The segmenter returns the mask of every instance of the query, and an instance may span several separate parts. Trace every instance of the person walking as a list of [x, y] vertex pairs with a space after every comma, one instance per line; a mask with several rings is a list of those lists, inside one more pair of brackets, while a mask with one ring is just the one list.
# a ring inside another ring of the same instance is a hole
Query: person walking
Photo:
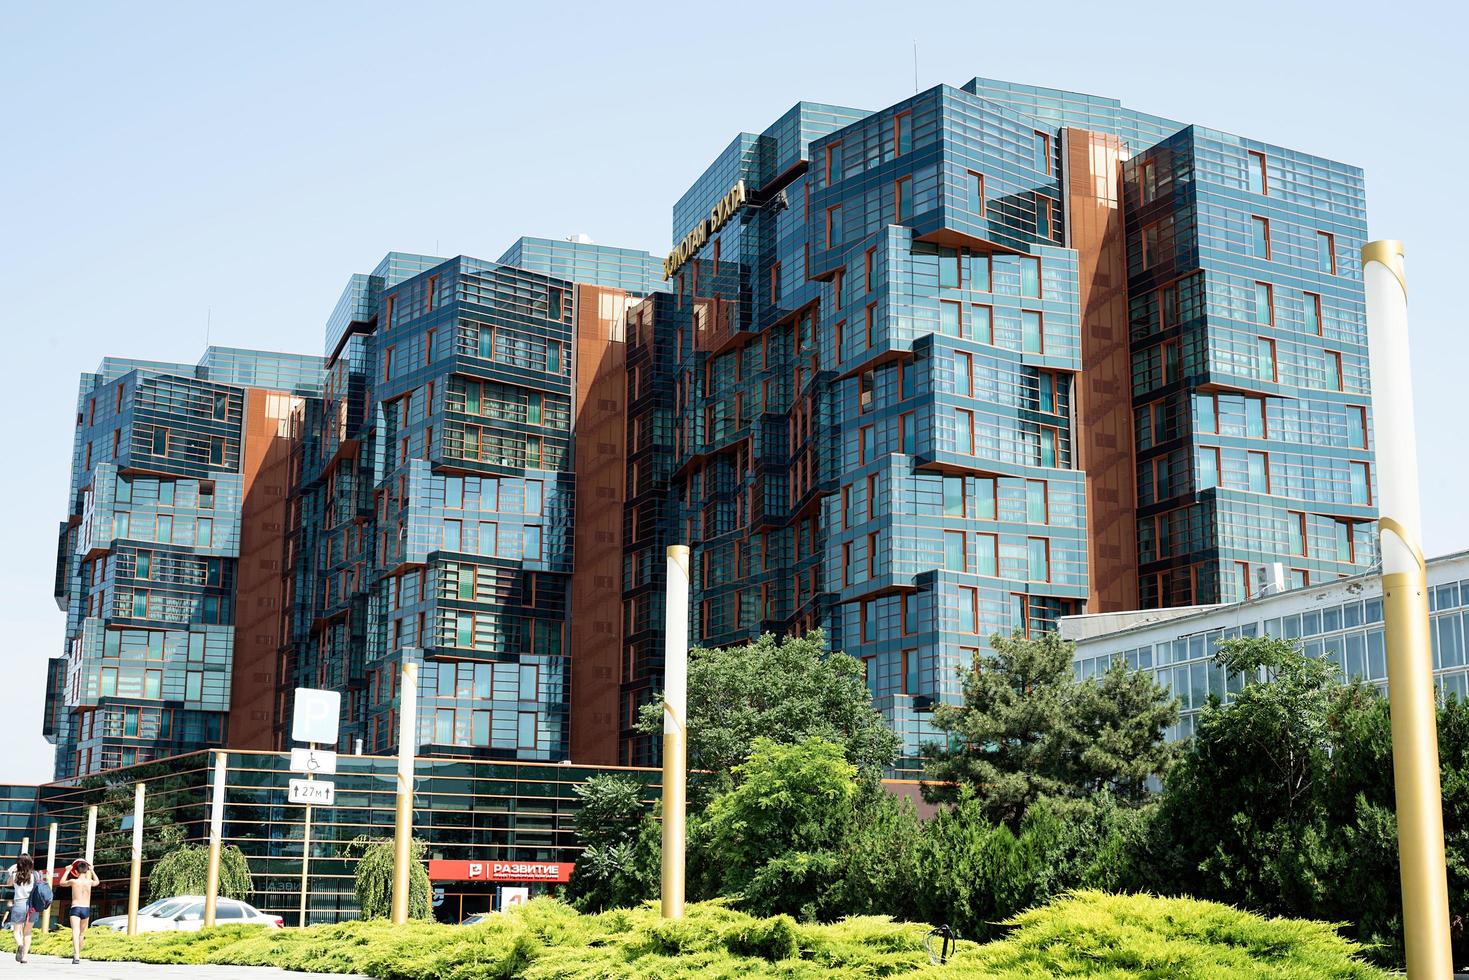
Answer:
[[30, 903], [31, 893], [36, 883], [37, 877], [32, 856], [22, 853], [15, 865], [10, 868], [7, 877], [7, 885], [14, 889], [8, 919], [14, 935], [16, 950], [16, 960], [24, 964], [30, 947], [32, 910]]
[[80, 859], [75, 861], [65, 869], [58, 883], [71, 888], [71, 900], [68, 912], [72, 933], [73, 953], [72, 964], [79, 964], [85, 934], [92, 916], [91, 895], [93, 887], [99, 883], [99, 878], [88, 862]]

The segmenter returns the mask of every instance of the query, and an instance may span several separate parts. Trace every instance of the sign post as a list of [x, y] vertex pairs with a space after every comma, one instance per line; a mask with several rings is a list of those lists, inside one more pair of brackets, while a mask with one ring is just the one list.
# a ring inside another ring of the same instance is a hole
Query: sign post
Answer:
[[[46, 868], [46, 882], [54, 888], [55, 868], [55, 854], [57, 845], [58, 829], [57, 823], [52, 822], [49, 827], [49, 835]], [[41, 921], [41, 930], [43, 934], [49, 932], [51, 919], [51, 908], [49, 904], [42, 914]]]
[[214, 784], [212, 790], [208, 859], [206, 878], [204, 925], [208, 928], [215, 926], [216, 919], [222, 840], [222, 826], [227, 760], [227, 753], [215, 752]]
[[[308, 926], [308, 890], [313, 804], [319, 802], [330, 805], [334, 798], [334, 784], [326, 783], [324, 793], [318, 793], [311, 784], [314, 780], [317, 767], [311, 763], [317, 755], [316, 743], [336, 744], [340, 714], [340, 692], [314, 689], [298, 688], [295, 693], [292, 734], [293, 741], [309, 743], [306, 751], [296, 748], [292, 750], [292, 772], [305, 768], [306, 780], [289, 780], [288, 801], [304, 803], [303, 848], [300, 878], [299, 928]], [[331, 752], [332, 768], [335, 769], [335, 753]], [[304, 764], [298, 769], [298, 759]]]
[[399, 693], [399, 735], [394, 847], [395, 868], [391, 904], [391, 921], [396, 925], [406, 924], [409, 915], [410, 866], [412, 855], [412, 806], [417, 729], [416, 712], [418, 664], [404, 660]]
[[127, 935], [137, 934], [137, 920], [139, 901], [145, 797], [146, 788], [144, 782], [140, 781], [135, 784], [135, 803], [132, 818], [132, 833], [131, 862], [127, 919]]
[[85, 847], [85, 859], [89, 866], [93, 864], [98, 810], [98, 806], [94, 804], [87, 807], [87, 825]]
[[661, 912], [664, 919], [680, 919], [684, 917], [687, 718], [688, 601], [690, 584], [690, 551], [687, 545], [672, 545], [667, 548], [667, 587], [665, 621], [665, 675], [663, 743]]

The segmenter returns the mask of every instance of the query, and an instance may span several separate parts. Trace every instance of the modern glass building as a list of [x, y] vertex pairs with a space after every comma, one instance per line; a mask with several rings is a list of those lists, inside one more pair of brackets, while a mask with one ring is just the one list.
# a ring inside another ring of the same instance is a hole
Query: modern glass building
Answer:
[[[1214, 659], [1218, 642], [1234, 637], [1269, 636], [1297, 642], [1307, 655], [1334, 663], [1342, 680], [1362, 679], [1387, 692], [1387, 674], [1380, 575], [1364, 573], [1315, 586], [1268, 590], [1246, 601], [1203, 606], [1077, 617], [1061, 621], [1061, 636], [1075, 641], [1075, 671], [1081, 680], [1105, 672], [1118, 657], [1133, 668], [1150, 671], [1180, 699], [1181, 721], [1168, 732], [1170, 738], [1186, 737], [1193, 732], [1198, 715], [1212, 694], [1227, 702], [1244, 684], [1243, 677], [1228, 678]], [[1433, 670], [1439, 697], [1469, 698], [1469, 554], [1461, 552], [1427, 561]]]
[[668, 258], [575, 240], [520, 238], [496, 261], [391, 253], [370, 273], [352, 276], [328, 320], [322, 358], [211, 349], [198, 366], [110, 360], [82, 382], [72, 485], [56, 591], [69, 615], [65, 655], [52, 661], [48, 725], [62, 778], [203, 748], [280, 749], [298, 686], [343, 692], [342, 751], [394, 749], [401, 664], [420, 663], [420, 752], [485, 759], [649, 766], [659, 749], [634, 723], [662, 686], [664, 546], [693, 546], [692, 637], [708, 646], [821, 627], [830, 646], [863, 660], [875, 702], [915, 759], [934, 736], [932, 707], [959, 697], [960, 675], [997, 633], [1051, 631], [1065, 616], [1239, 601], [1261, 590], [1260, 569], [1280, 565], [1289, 584], [1317, 586], [1366, 571], [1374, 561], [1373, 451], [1359, 249], [1366, 235], [1361, 171], [1304, 153], [1132, 111], [1111, 100], [976, 78], [962, 87], [939, 86], [878, 111], [800, 102], [761, 132], [738, 133], [674, 204]]
[[645, 367], [656, 393], [633, 386], [630, 439], [671, 427], [672, 439], [643, 451], [636, 483], [668, 471], [668, 494], [629, 499], [620, 761], [649, 763], [657, 752], [631, 725], [659, 687], [660, 545], [677, 539], [694, 546], [693, 636], [709, 646], [742, 642], [760, 634], [823, 627], [831, 647], [863, 659], [876, 703], [915, 757], [932, 737], [931, 707], [959, 696], [959, 668], [974, 661], [996, 632], [1052, 630], [1064, 615], [1241, 599], [1256, 589], [1250, 570], [1278, 560], [1301, 585], [1365, 570], [1373, 561], [1372, 453], [1359, 249], [1366, 235], [1361, 171], [1294, 151], [1129, 111], [1114, 101], [975, 78], [961, 89], [940, 86], [876, 112], [801, 103], [761, 133], [740, 133], [675, 205], [667, 296], [643, 303], [633, 320], [674, 361]]
[[59, 530], [55, 598], [67, 617], [64, 653], [49, 664], [45, 734], [57, 746], [55, 772], [60, 777], [90, 774], [202, 747], [223, 745], [275, 700], [273, 665], [280, 635], [281, 526], [285, 518], [291, 417], [322, 391], [322, 360], [316, 357], [211, 348], [196, 366], [108, 358], [80, 384], [67, 519]]

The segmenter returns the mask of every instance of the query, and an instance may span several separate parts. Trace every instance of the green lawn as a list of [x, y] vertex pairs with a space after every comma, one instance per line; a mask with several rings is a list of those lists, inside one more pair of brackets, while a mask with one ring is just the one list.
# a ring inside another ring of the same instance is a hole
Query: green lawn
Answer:
[[[682, 922], [662, 922], [654, 906], [584, 916], [554, 900], [540, 900], [472, 927], [416, 923], [399, 928], [378, 920], [280, 931], [228, 926], [203, 933], [157, 934], [129, 938], [104, 929], [88, 933], [87, 958], [161, 963], [267, 965], [307, 971], [359, 973], [384, 980], [467, 980], [471, 978], [713, 978], [761, 976], [803, 978], [885, 977], [898, 975], [1012, 978], [1072, 977], [1235, 978], [1378, 978], [1388, 976], [1359, 959], [1360, 948], [1339, 936], [1330, 924], [1261, 917], [1209, 902], [1080, 892], [1017, 917], [1006, 939], [986, 944], [964, 943], [946, 966], [932, 967], [922, 945], [927, 926], [862, 917], [828, 925], [797, 923], [785, 916], [758, 920], [719, 903], [693, 904]], [[69, 933], [57, 932], [35, 941], [33, 952], [69, 956]], [[3, 948], [14, 950], [7, 931]]]

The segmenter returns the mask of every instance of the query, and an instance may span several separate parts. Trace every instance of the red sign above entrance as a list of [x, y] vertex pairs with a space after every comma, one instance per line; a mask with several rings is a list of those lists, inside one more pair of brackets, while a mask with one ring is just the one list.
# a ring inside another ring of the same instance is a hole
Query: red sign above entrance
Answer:
[[478, 862], [430, 859], [428, 863], [429, 878], [434, 881], [544, 882], [564, 883], [569, 881], [575, 862]]

